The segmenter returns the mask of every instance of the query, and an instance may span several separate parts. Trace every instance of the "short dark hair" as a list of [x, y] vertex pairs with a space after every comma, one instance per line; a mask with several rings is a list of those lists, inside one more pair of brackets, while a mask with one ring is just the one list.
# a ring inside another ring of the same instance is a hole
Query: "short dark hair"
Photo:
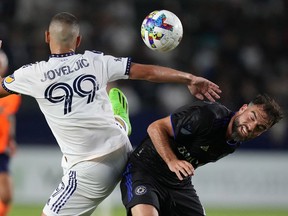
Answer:
[[52, 17], [50, 24], [54, 22], [60, 22], [65, 23], [71, 25], [77, 26], [77, 27], [79, 26], [79, 22], [77, 18], [77, 17], [70, 13], [66, 12], [61, 12], [57, 14]]
[[271, 127], [282, 119], [284, 115], [283, 116], [283, 112], [279, 104], [267, 94], [259, 94], [249, 103], [252, 105], [261, 105], [264, 111], [267, 115], [271, 124]]

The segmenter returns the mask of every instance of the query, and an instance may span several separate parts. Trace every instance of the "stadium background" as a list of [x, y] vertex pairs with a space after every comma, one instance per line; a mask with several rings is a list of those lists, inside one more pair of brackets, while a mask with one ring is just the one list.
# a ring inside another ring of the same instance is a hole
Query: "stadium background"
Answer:
[[[10, 62], [10, 72], [25, 64], [48, 59], [49, 49], [44, 40], [44, 31], [48, 26], [51, 16], [60, 11], [67, 11], [73, 13], [80, 19], [83, 38], [82, 45], [77, 52], [82, 52], [86, 49], [92, 49], [116, 56], [131, 56], [135, 62], [157, 64], [171, 67], [206, 77], [220, 85], [223, 91], [220, 101], [232, 109], [237, 110], [239, 106], [253, 98], [257, 93], [266, 92], [276, 98], [287, 113], [288, 105], [288, 12], [288, 2], [284, 0], [161, 0], [154, 1], [138, 0], [11, 0], [0, 0], [0, 38], [3, 42], [3, 49], [7, 52]], [[131, 138], [132, 145], [137, 145], [145, 135], [145, 129], [150, 122], [169, 113], [177, 107], [193, 100], [185, 87], [176, 85], [164, 84], [156, 84], [140, 81], [121, 81], [111, 84], [121, 88], [126, 94], [130, 103], [131, 122], [133, 127]], [[17, 139], [20, 147], [19, 154], [15, 159], [16, 167], [28, 158], [32, 160], [28, 167], [31, 171], [40, 159], [35, 154], [41, 155], [52, 150], [58, 152], [58, 147], [35, 101], [27, 96], [23, 96], [23, 103], [17, 117]], [[162, 54], [151, 51], [144, 44], [140, 36], [140, 26], [145, 16], [155, 9], [166, 9], [175, 13], [181, 19], [184, 30], [184, 36], [178, 48], [171, 52]], [[288, 173], [284, 168], [284, 164], [287, 160], [276, 160], [280, 154], [288, 157], [288, 122], [286, 118], [263, 136], [243, 145], [240, 152], [254, 155], [267, 157], [273, 161], [278, 161], [271, 169], [278, 167], [280, 173]], [[16, 178], [16, 192], [25, 186], [21, 179], [20, 171], [24, 176], [26, 171], [17, 170], [14, 174]], [[283, 187], [277, 190], [287, 191], [287, 186]], [[26, 155], [27, 149], [31, 150], [30, 155]], [[58, 160], [56, 156], [56, 164], [58, 170]], [[263, 168], [259, 163], [259, 169]], [[288, 197], [284, 202], [288, 203]], [[31, 195], [31, 191], [26, 192]]]

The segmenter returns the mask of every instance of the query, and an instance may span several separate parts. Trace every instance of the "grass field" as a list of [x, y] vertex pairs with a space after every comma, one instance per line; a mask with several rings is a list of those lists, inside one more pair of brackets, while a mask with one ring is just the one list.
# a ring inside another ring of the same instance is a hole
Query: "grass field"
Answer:
[[[287, 216], [288, 214], [288, 209], [234, 209], [208, 209], [210, 208], [206, 209], [207, 216]], [[15, 205], [17, 206], [13, 206], [9, 215], [10, 216], [41, 216], [42, 206], [25, 206]], [[93, 215], [94, 216], [125, 216], [125, 211], [123, 207], [122, 206], [111, 210], [111, 212], [105, 212], [104, 209], [99, 208]]]

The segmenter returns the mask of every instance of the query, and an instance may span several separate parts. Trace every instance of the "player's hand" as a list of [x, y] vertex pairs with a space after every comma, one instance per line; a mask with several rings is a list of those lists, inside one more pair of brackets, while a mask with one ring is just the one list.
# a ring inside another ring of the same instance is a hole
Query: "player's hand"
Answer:
[[189, 176], [193, 176], [194, 174], [194, 168], [191, 163], [188, 162], [184, 160], [180, 160], [176, 159], [177, 160], [170, 161], [169, 164], [167, 164], [170, 170], [170, 171], [174, 172], [177, 176], [179, 180], [183, 180], [183, 176], [187, 177]]
[[11, 158], [12, 157], [16, 154], [17, 148], [17, 144], [15, 140], [16, 139], [11, 138], [9, 142], [8, 143], [9, 154]]
[[205, 96], [208, 100], [209, 100], [214, 102], [215, 100], [220, 98], [219, 94], [222, 92], [219, 87], [219, 86], [212, 82], [202, 77], [196, 76], [195, 75], [190, 85], [188, 85], [188, 87], [192, 95], [201, 100], [203, 100]]

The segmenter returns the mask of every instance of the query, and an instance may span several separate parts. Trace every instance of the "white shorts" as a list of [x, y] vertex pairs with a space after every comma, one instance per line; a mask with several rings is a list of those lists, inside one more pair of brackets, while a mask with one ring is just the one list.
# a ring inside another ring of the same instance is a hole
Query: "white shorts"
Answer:
[[91, 215], [95, 209], [114, 189], [120, 180], [130, 152], [127, 152], [127, 147], [123, 147], [118, 150], [110, 154], [92, 161], [84, 161], [77, 164], [70, 169], [67, 170], [62, 178], [62, 181], [50, 197], [43, 210], [44, 214], [48, 216], [78, 216]]

